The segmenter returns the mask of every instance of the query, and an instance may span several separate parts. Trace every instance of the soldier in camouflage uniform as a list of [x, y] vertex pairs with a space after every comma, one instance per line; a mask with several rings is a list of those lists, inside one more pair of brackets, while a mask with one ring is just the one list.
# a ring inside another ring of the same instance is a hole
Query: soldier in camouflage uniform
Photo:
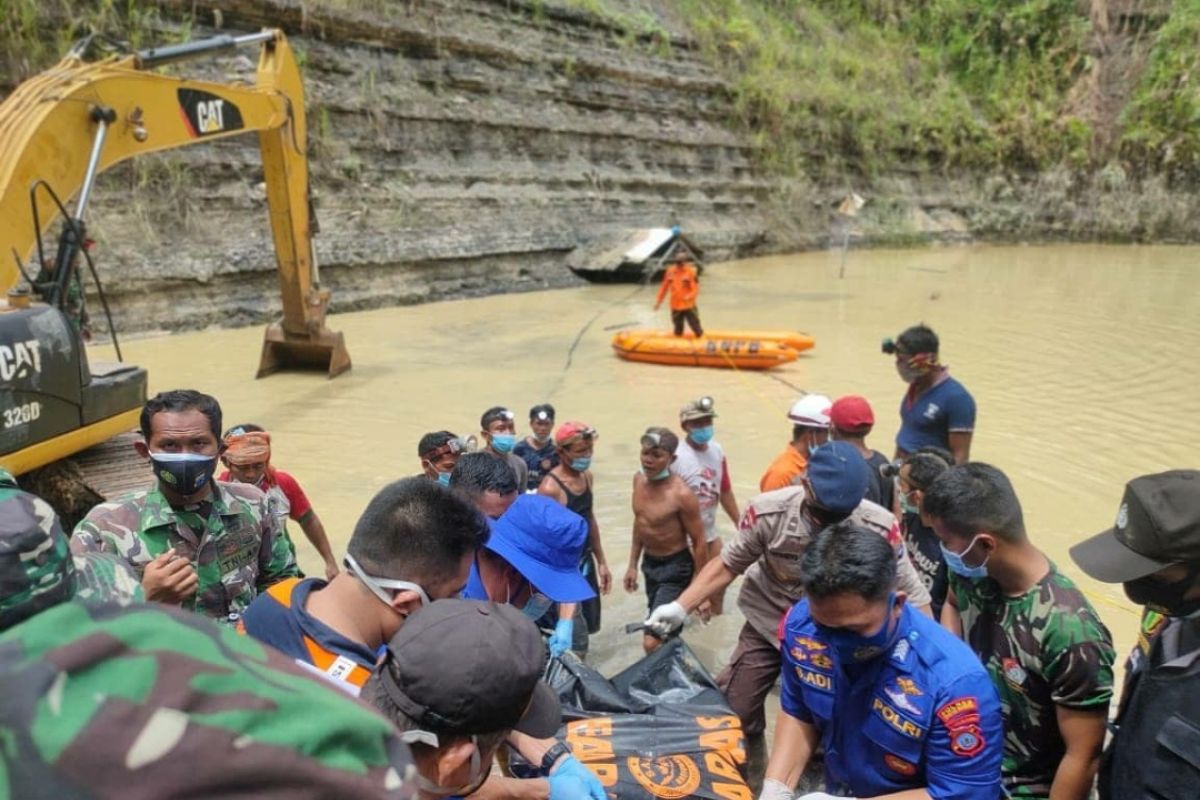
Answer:
[[71, 599], [78, 599], [87, 602], [115, 602], [125, 604], [144, 599], [139, 583], [129, 567], [119, 560], [106, 554], [94, 553], [71, 557], [66, 539], [52, 508], [40, 498], [20, 490], [11, 475], [0, 467], [0, 630], [5, 630], [48, 608]]
[[76, 528], [70, 542], [73, 553], [104, 552], [115, 554], [137, 571], [148, 600], [178, 605], [219, 620], [235, 620], [260, 591], [285, 578], [301, 576], [275, 518], [270, 512], [265, 495], [255, 486], [212, 481], [220, 446], [221, 409], [214, 398], [189, 390], [161, 393], [146, 403], [140, 422], [145, 441], [136, 443], [140, 454], [151, 459], [158, 486], [97, 506]]
[[925, 492], [922, 507], [941, 543], [949, 574], [949, 588], [941, 623], [964, 638], [987, 668], [1000, 695], [1005, 723], [1005, 748], [1002, 769], [1005, 787], [1012, 798], [1084, 800], [1090, 795], [1105, 734], [1108, 707], [1112, 696], [1114, 651], [1111, 636], [1079, 589], [1027, 539], [1019, 500], [1004, 473], [985, 464], [973, 463], [947, 469]]
[[170, 798], [414, 798], [411, 754], [390, 724], [361, 704], [303, 672], [287, 658], [249, 638], [176, 609], [150, 605], [93, 607], [64, 602], [0, 636], [0, 797], [73, 799], [94, 797], [127, 800]]

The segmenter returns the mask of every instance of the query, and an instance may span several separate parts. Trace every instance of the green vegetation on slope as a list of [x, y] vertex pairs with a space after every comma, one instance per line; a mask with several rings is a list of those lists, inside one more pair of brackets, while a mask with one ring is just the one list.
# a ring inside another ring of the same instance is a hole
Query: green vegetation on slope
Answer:
[[736, 103], [743, 123], [756, 132], [770, 159], [784, 170], [812, 170], [816, 162], [834, 160], [845, 168], [869, 174], [904, 168], [957, 167], [996, 167], [1037, 168], [1086, 158], [1090, 129], [1081, 119], [1062, 113], [1065, 96], [1086, 65], [1084, 50], [1091, 30], [1088, 20], [1078, 14], [1075, 0], [873, 0], [784, 0], [772, 4], [756, 0], [680, 0], [701, 43], [733, 81]]
[[[1041, 172], [1049, 169], [1098, 170], [1115, 161], [1132, 174], [1162, 173], [1176, 179], [1200, 175], [1200, 0], [1159, 0], [1131, 4], [1153, 8], [1153, 22], [1137, 33], [1146, 66], [1112, 107], [1089, 111], [1075, 90], [1097, 76], [1092, 54], [1108, 32], [1095, 30], [1080, 0], [532, 0], [524, 12], [543, 22], [543, 9], [558, 3], [591, 12], [624, 33], [615, 37], [623, 47], [645, 47], [669, 59], [671, 39], [654, 5], [685, 20], [697, 42], [730, 83], [737, 123], [758, 145], [765, 166], [776, 173], [830, 176], [961, 170]], [[94, 30], [137, 45], [186, 36], [187, 21], [161, 21], [155, 3], [135, 0], [0, 0], [0, 83], [10, 84], [52, 64], [75, 40]], [[318, 6], [387, 15], [406, 0], [312, 0]], [[1109, 129], [1101, 136], [1091, 129], [1094, 123]]]
[[1150, 51], [1145, 70], [1122, 116], [1124, 132], [1121, 144], [1123, 156], [1144, 170], [1164, 172], [1175, 175], [1194, 175], [1200, 171], [1200, 0], [1180, 0], [1175, 2], [1170, 16], [1158, 32]]
[[89, 34], [98, 33], [136, 49], [152, 43], [187, 38], [187, 25], [163, 26], [158, 8], [138, 0], [0, 0], [0, 84], [12, 85], [46, 68], [64, 56], [73, 44]]

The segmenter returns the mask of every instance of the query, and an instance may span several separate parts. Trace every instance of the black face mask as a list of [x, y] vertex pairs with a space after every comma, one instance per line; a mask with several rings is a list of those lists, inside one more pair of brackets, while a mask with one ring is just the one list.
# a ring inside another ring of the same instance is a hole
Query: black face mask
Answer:
[[190, 453], [151, 453], [152, 467], [155, 474], [161, 484], [184, 496], [191, 495], [203, 488], [209, 481], [215, 471], [217, 457]]
[[802, 515], [806, 517], [815, 530], [822, 530], [843, 521], [849, 517], [850, 513], [835, 512], [806, 501], [802, 505]]
[[1200, 598], [1184, 600], [1184, 596], [1194, 587], [1200, 574], [1200, 563], [1190, 567], [1186, 576], [1178, 581], [1169, 584], [1148, 576], [1124, 583], [1123, 588], [1128, 598], [1135, 603], [1146, 606], [1149, 610], [1175, 617], [1185, 617], [1200, 612]]

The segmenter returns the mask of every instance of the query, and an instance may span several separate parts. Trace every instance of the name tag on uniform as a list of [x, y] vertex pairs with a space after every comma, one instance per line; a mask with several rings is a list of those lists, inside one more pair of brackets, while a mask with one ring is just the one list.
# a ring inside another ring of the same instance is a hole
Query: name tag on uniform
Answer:
[[800, 681], [819, 690], [826, 692], [832, 692], [832, 677], [796, 666], [795, 672]]
[[357, 665], [354, 661], [344, 656], [338, 656], [330, 666], [326, 670], [326, 674], [335, 679], [344, 681], [349, 674], [354, 670]]

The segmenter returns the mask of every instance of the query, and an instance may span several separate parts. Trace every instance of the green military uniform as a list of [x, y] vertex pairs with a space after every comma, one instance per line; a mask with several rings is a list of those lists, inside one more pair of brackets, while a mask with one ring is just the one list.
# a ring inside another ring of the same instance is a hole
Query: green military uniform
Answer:
[[218, 798], [413, 798], [410, 754], [389, 723], [342, 692], [302, 672], [289, 659], [250, 638], [186, 612], [155, 605], [91, 607], [70, 601], [45, 611], [0, 636], [0, 798]]
[[263, 493], [251, 485], [214, 481], [211, 498], [195, 508], [175, 509], [157, 488], [97, 506], [76, 528], [71, 540], [72, 552], [108, 552], [124, 560], [141, 576], [147, 563], [173, 547], [178, 557], [187, 558], [197, 571], [198, 589], [182, 606], [217, 619], [229, 619], [231, 615], [239, 615], [262, 590], [284, 578], [301, 575]]
[[1048, 798], [1057, 767], [1066, 750], [1057, 722], [1056, 705], [1079, 710], [1105, 710], [1112, 699], [1114, 650], [1110, 633], [1076, 585], [1052, 564], [1049, 573], [1031, 589], [1019, 597], [1006, 597], [992, 578], [968, 579], [951, 572], [949, 579], [960, 612], [966, 641], [983, 661], [1000, 695], [1005, 726], [1005, 744], [1002, 770], [1005, 787], [1012, 798]]
[[73, 598], [88, 602], [114, 602], [125, 604], [145, 599], [137, 578], [125, 563], [110, 555], [91, 553], [71, 557], [67, 539], [52, 508], [37, 496], [20, 490], [10, 474], [0, 468], [0, 631], [9, 628], [48, 608]]

